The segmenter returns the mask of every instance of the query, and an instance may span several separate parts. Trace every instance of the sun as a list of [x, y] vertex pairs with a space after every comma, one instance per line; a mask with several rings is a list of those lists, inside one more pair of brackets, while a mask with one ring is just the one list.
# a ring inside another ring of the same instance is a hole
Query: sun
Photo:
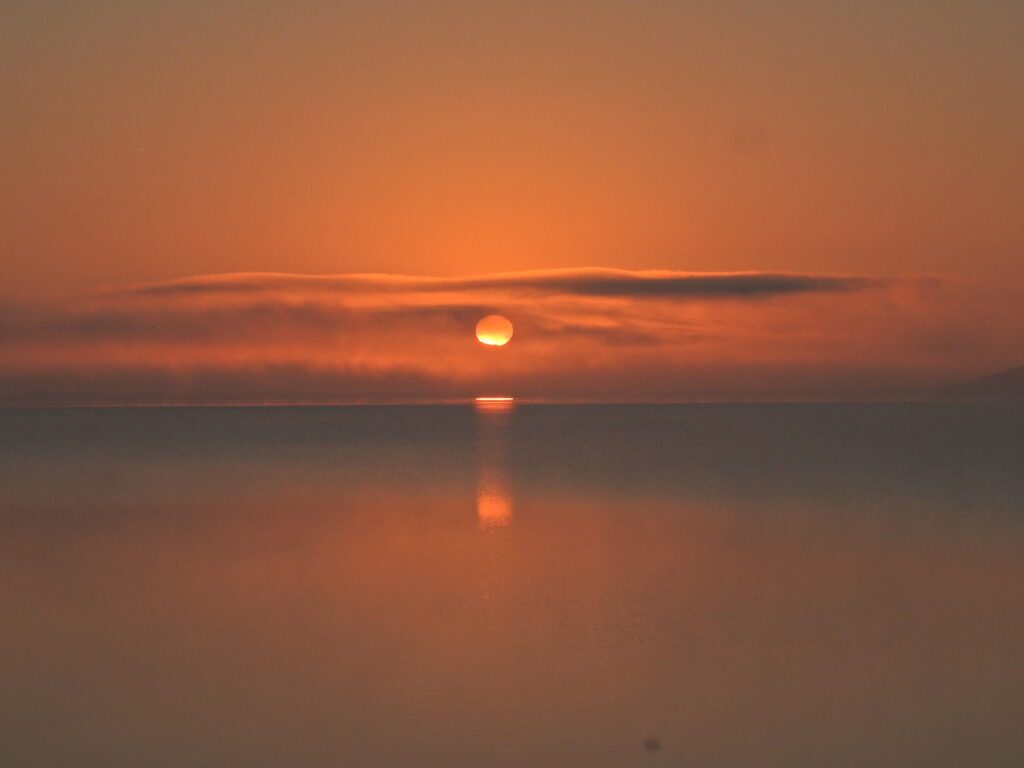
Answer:
[[476, 324], [476, 338], [485, 345], [502, 347], [507, 344], [513, 336], [513, 324], [505, 317], [497, 314], [484, 317]]

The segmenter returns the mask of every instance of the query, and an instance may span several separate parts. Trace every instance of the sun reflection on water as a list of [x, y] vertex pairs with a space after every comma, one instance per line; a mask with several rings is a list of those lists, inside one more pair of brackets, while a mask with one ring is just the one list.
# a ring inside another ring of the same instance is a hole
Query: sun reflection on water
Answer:
[[477, 516], [480, 529], [505, 528], [511, 524], [513, 513], [513, 498], [506, 465], [508, 442], [507, 430], [515, 404], [511, 397], [485, 397], [476, 399], [474, 405], [477, 416], [478, 458], [477, 493]]

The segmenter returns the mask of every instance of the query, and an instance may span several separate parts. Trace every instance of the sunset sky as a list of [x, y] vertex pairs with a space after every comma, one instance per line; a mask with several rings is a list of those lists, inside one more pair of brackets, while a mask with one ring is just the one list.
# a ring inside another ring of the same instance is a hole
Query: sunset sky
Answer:
[[[1024, 3], [1013, 0], [929, 2], [409, 2], [40, 2], [0, 7], [0, 403], [282, 402], [454, 398], [485, 394], [561, 399], [685, 399], [861, 397], [926, 389], [1024, 364]], [[512, 319], [516, 336], [506, 348], [487, 348], [475, 341], [474, 324], [492, 311]]]

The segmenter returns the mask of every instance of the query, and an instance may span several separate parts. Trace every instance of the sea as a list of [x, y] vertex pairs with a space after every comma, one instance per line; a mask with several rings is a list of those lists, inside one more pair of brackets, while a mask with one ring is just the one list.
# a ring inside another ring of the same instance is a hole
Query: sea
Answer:
[[819, 768], [1024, 766], [1024, 403], [554, 405], [493, 402], [411, 406], [0, 409], [0, 765], [15, 768], [154, 768], [650, 766]]

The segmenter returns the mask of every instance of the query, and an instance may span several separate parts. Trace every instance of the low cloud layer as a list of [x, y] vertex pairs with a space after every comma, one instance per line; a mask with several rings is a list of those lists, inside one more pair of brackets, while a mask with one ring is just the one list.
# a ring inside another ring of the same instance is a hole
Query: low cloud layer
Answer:
[[[589, 269], [542, 271], [448, 278], [383, 275], [316, 276], [262, 273], [200, 276], [157, 284], [105, 290], [69, 301], [0, 307], [0, 402], [8, 404], [90, 403], [323, 402], [444, 399], [496, 393], [564, 400], [666, 400], [795, 397], [851, 397], [909, 391], [1015, 363], [1022, 339], [1012, 308], [1001, 308], [958, 285], [935, 279], [882, 280], [868, 276], [765, 273], [691, 273]], [[500, 350], [476, 343], [472, 331], [478, 318], [493, 311], [507, 315], [517, 328], [513, 342]]]

